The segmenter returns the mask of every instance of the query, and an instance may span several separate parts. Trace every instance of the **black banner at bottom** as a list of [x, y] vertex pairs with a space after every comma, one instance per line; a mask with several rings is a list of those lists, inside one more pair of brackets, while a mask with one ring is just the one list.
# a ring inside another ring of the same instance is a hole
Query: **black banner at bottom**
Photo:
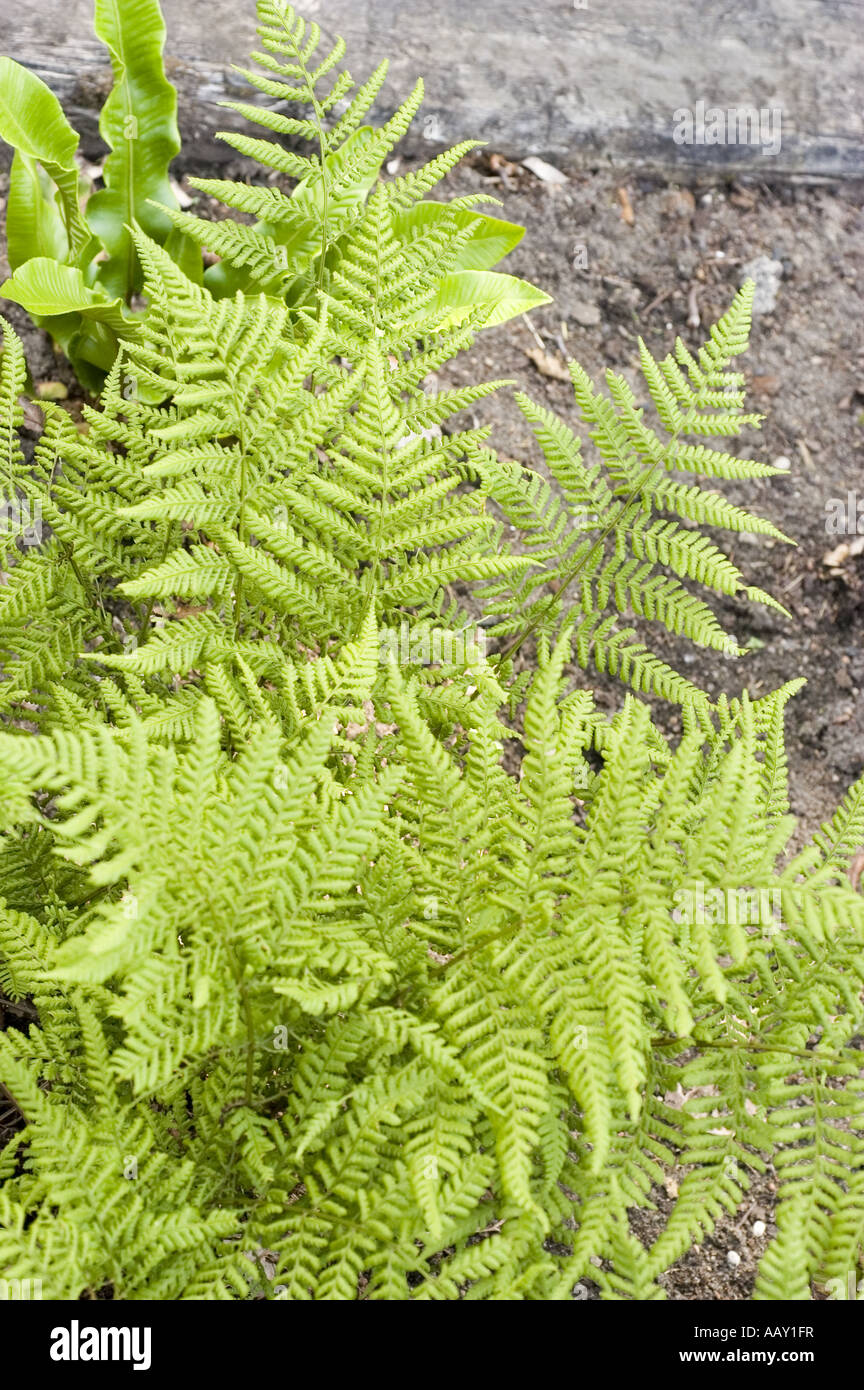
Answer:
[[[367, 1322], [374, 1309], [346, 1331], [350, 1340], [322, 1341], [334, 1312], [289, 1304], [96, 1302], [56, 1303], [24, 1299], [0, 1301], [0, 1356], [4, 1384], [15, 1386], [17, 1376], [37, 1376], [50, 1384], [120, 1375], [216, 1374], [221, 1378], [282, 1367], [289, 1375], [314, 1358], [328, 1379], [337, 1370], [342, 1353], [356, 1374], [360, 1356], [366, 1380], [380, 1373], [390, 1379], [401, 1360], [399, 1331], [410, 1337], [404, 1369], [414, 1366], [425, 1328], [442, 1356], [441, 1374], [455, 1370], [473, 1332], [485, 1373], [520, 1331], [510, 1321], [499, 1332], [485, 1324], [460, 1323], [460, 1341], [445, 1348], [440, 1342], [439, 1306], [432, 1324], [387, 1323], [385, 1343], [380, 1326]], [[559, 1309], [550, 1323], [528, 1324], [547, 1339], [546, 1355], [564, 1355], [576, 1376], [584, 1353], [594, 1375], [600, 1370], [698, 1379], [711, 1366], [730, 1372], [757, 1369], [767, 1377], [793, 1369], [806, 1369], [821, 1379], [857, 1364], [861, 1353], [862, 1317], [840, 1299], [806, 1303], [630, 1302], [573, 1301]], [[374, 1345], [364, 1346], [363, 1331], [375, 1329]]]

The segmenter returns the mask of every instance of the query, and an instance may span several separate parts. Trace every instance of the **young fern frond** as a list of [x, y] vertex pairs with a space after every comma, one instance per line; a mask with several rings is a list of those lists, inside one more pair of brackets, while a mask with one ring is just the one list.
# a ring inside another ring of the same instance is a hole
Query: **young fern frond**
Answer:
[[[245, 102], [223, 102], [243, 117], [279, 135], [314, 145], [315, 153], [305, 155], [274, 141], [224, 131], [220, 137], [242, 154], [269, 169], [298, 180], [291, 198], [274, 189], [214, 179], [192, 179], [193, 186], [236, 210], [258, 218], [256, 226], [235, 222], [211, 223], [188, 213], [165, 209], [179, 230], [223, 257], [230, 269], [217, 265], [206, 279], [216, 293], [259, 285], [297, 296], [316, 262], [319, 287], [323, 282], [328, 253], [362, 216], [364, 202], [386, 158], [404, 136], [423, 99], [423, 84], [419, 82], [409, 98], [380, 130], [362, 125], [386, 79], [387, 65], [382, 63], [357, 92], [347, 71], [331, 80], [346, 51], [341, 38], [319, 62], [320, 27], [301, 18], [290, 5], [283, 8], [263, 0], [258, 5], [259, 29], [263, 50], [251, 56], [272, 77], [244, 67], [237, 70], [267, 97], [280, 103], [301, 103], [311, 111], [307, 119]], [[417, 198], [425, 191], [418, 182]]]
[[753, 286], [749, 281], [717, 324], [696, 360], [678, 339], [675, 354], [657, 363], [640, 339], [640, 361], [647, 391], [664, 433], [643, 422], [644, 410], [623, 377], [607, 372], [608, 398], [596, 391], [578, 362], [570, 365], [579, 414], [600, 459], [586, 465], [578, 437], [548, 411], [521, 395], [517, 398], [539, 441], [556, 489], [515, 465], [503, 466], [480, 453], [476, 463], [492, 495], [509, 520], [526, 533], [535, 567], [524, 573], [515, 591], [500, 583], [488, 592], [492, 610], [501, 616], [492, 631], [504, 641], [504, 654], [511, 655], [529, 632], [552, 636], [572, 606], [582, 615], [576, 627], [576, 650], [580, 662], [619, 674], [638, 689], [681, 701], [699, 693], [634, 639], [635, 629], [618, 627], [617, 613], [660, 622], [670, 631], [730, 656], [739, 654], [738, 644], [724, 629], [708, 604], [687, 587], [694, 583], [721, 595], [759, 601], [786, 613], [767, 593], [747, 584], [739, 569], [700, 527], [742, 531], [788, 540], [772, 523], [724, 500], [718, 493], [670, 476], [685, 471], [716, 477], [768, 476], [776, 470], [687, 442], [687, 434], [733, 435], [761, 418], [743, 413], [742, 377], [725, 369], [748, 344]]
[[[432, 355], [439, 362], [468, 341], [471, 329], [433, 327], [417, 348], [418, 323], [434, 281], [433, 262], [455, 255], [469, 231], [456, 231], [449, 246], [439, 235], [413, 241], [409, 271], [391, 232], [384, 195], [375, 195], [342, 274], [346, 287], [377, 307], [361, 341], [353, 322], [344, 327], [348, 300], [324, 304], [317, 322], [308, 320], [301, 340], [287, 308], [263, 296], [214, 300], [207, 290], [188, 281], [160, 248], [137, 235], [152, 308], [106, 388], [103, 411], [84, 438], [67, 429], [62, 441], [63, 455], [88, 475], [86, 491], [71, 472], [63, 484], [64, 515], [57, 529], [90, 567], [119, 570], [122, 595], [146, 605], [134, 646], [118, 651], [116, 634], [91, 660], [133, 676], [184, 674], [202, 662], [226, 657], [221, 624], [230, 613], [235, 641], [269, 646], [273, 637], [326, 650], [329, 642], [357, 634], [371, 603], [380, 625], [396, 628], [411, 607], [438, 613], [448, 583], [523, 570], [529, 559], [496, 555], [487, 542], [493, 523], [483, 514], [483, 492], [465, 491], [469, 454], [485, 437], [484, 431], [439, 432], [446, 417], [498, 388], [499, 383], [428, 396], [418, 389]], [[149, 632], [152, 604], [168, 596], [199, 609]], [[309, 376], [332, 362], [327, 389], [310, 389]], [[350, 351], [351, 369], [334, 365]], [[48, 504], [58, 511], [56, 481]], [[379, 333], [394, 351], [384, 354]], [[110, 525], [98, 524], [110, 508]]]
[[[300, 117], [244, 101], [223, 104], [291, 143], [223, 131], [220, 138], [270, 172], [296, 181], [290, 196], [275, 187], [220, 179], [191, 179], [194, 188], [257, 220], [252, 225], [228, 219], [213, 222], [176, 209], [162, 208], [178, 232], [222, 259], [205, 272], [204, 282], [218, 298], [239, 290], [284, 296], [295, 311], [319, 304], [324, 291], [332, 292], [348, 242], [364, 219], [368, 200], [380, 183], [382, 165], [409, 129], [425, 93], [422, 82], [379, 129], [363, 123], [383, 85], [388, 65], [382, 64], [357, 91], [347, 71], [331, 76], [346, 52], [342, 39], [320, 60], [321, 31], [315, 23], [308, 25], [290, 6], [258, 5], [261, 50], [252, 57], [271, 77], [243, 67], [238, 70], [271, 101], [300, 105], [310, 114]], [[388, 181], [386, 210], [393, 234], [409, 260], [412, 240], [438, 223], [446, 241], [452, 213], [460, 214], [470, 246], [448, 276], [438, 275], [435, 289], [443, 320], [460, 321], [475, 308], [478, 322], [498, 323], [549, 299], [534, 287], [490, 269], [520, 240], [522, 229], [468, 211], [492, 198], [483, 194], [446, 204], [421, 201], [478, 142], [466, 140], [437, 156], [420, 169]], [[313, 153], [300, 152], [311, 143]]]

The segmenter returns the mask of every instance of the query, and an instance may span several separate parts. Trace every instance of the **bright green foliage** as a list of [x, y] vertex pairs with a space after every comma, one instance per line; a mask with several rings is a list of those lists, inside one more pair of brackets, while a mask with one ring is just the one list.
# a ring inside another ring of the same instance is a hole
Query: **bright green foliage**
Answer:
[[[297, 183], [290, 197], [272, 186], [207, 179], [191, 180], [198, 189], [259, 220], [252, 226], [230, 220], [214, 222], [180, 211], [167, 173], [179, 148], [175, 91], [166, 78], [162, 58], [165, 29], [158, 0], [95, 0], [94, 29], [109, 51], [115, 81], [101, 114], [100, 131], [111, 151], [101, 171], [105, 186], [94, 193], [83, 184], [75, 162], [78, 140], [49, 87], [12, 59], [0, 58], [0, 137], [15, 148], [6, 223], [11, 275], [1, 292], [48, 329], [88, 389], [99, 390], [121, 343], [137, 336], [139, 315], [130, 306], [142, 286], [142, 267], [135, 250], [134, 227], [156, 240], [184, 273], [220, 297], [240, 289], [283, 296], [297, 310], [330, 282], [348, 234], [358, 224], [385, 159], [406, 132], [422, 101], [422, 83], [380, 130], [362, 124], [386, 77], [386, 61], [349, 100], [354, 85], [346, 71], [336, 76], [326, 94], [321, 86], [345, 56], [341, 38], [326, 57], [319, 59], [320, 29], [272, 0], [259, 0], [261, 51], [252, 56], [272, 77], [240, 69], [271, 103], [302, 103], [309, 111], [303, 118], [251, 103], [226, 103], [245, 118], [290, 141], [314, 141], [318, 154], [307, 157], [279, 142], [235, 134], [222, 135], [236, 150]], [[417, 203], [477, 142], [465, 142], [392, 186], [393, 234], [404, 244], [455, 221], [466, 233], [466, 244], [436, 288], [439, 323], [498, 323], [548, 301], [548, 296], [530, 284], [490, 269], [519, 243], [524, 229], [468, 210], [468, 204]], [[201, 246], [222, 258], [204, 273]]]
[[[275, 140], [224, 132], [220, 138], [265, 168], [298, 181], [290, 198], [268, 184], [261, 186], [218, 179], [192, 178], [191, 185], [257, 220], [252, 226], [231, 220], [213, 222], [174, 209], [168, 213], [176, 228], [223, 258], [205, 273], [205, 282], [216, 295], [252, 288], [285, 295], [290, 306], [307, 303], [316, 288], [328, 288], [354, 231], [363, 218], [367, 198], [378, 182], [382, 166], [411, 125], [424, 97], [420, 80], [404, 103], [379, 130], [363, 123], [384, 83], [388, 65], [384, 61], [357, 91], [347, 71], [334, 75], [346, 52], [342, 38], [322, 56], [320, 27], [302, 20], [290, 5], [258, 0], [260, 50], [251, 55], [265, 73], [243, 68], [239, 72], [270, 101], [304, 106], [309, 113], [301, 117], [247, 102], [222, 103], [267, 131], [315, 150], [306, 155]], [[476, 323], [495, 324], [548, 301], [547, 295], [528, 284], [490, 269], [520, 241], [523, 229], [478, 214], [463, 204], [418, 203], [477, 142], [467, 141], [447, 151], [420, 170], [389, 183], [392, 232], [398, 242], [407, 244], [449, 224], [452, 219], [470, 235], [447, 275], [439, 277], [434, 308], [442, 327], [472, 317]]]
[[[836, 847], [861, 838], [864, 801], [859, 787], [817, 847], [779, 863], [790, 829], [780, 768], [765, 769], [788, 692], [723, 710], [716, 733], [691, 732], [673, 753], [632, 699], [613, 721], [598, 715], [585, 691], [559, 697], [567, 636], [539, 669], [525, 710], [520, 777], [501, 770], [500, 690], [481, 672], [468, 728], [447, 752], [419, 713], [416, 690], [390, 666], [386, 690], [354, 739], [345, 736], [348, 697], [360, 702], [376, 659], [372, 628], [346, 660], [339, 684], [290, 738], [263, 716], [233, 758], [221, 751], [226, 731], [212, 700], [200, 700], [188, 738], [164, 746], [129, 709], [113, 728], [70, 699], [49, 734], [0, 736], [5, 838], [0, 864], [2, 983], [8, 996], [35, 1000], [41, 1024], [1, 1035], [4, 1082], [28, 1121], [0, 1158], [0, 1254], [7, 1277], [41, 1277], [54, 1298], [110, 1287], [117, 1297], [403, 1298], [568, 1298], [577, 1281], [591, 1279], [607, 1297], [658, 1297], [656, 1276], [743, 1199], [751, 1175], [773, 1154], [783, 1175], [778, 1238], [763, 1262], [762, 1297], [806, 1296], [810, 1279], [854, 1266], [862, 1230], [859, 1053], [848, 1045], [861, 1022], [864, 907], [845, 881]], [[744, 885], [780, 896], [783, 922], [680, 913], [689, 884], [729, 897]], [[651, 1205], [652, 1186], [675, 1164], [680, 1189], [664, 1231], [647, 1251], [628, 1233], [626, 1207]], [[29, 796], [38, 788], [53, 809], [40, 815]]]
[[38, 323], [43, 324], [67, 355], [84, 385], [96, 390], [115, 359], [119, 337], [135, 332], [136, 319], [126, 307], [142, 283], [129, 228], [136, 222], [161, 241], [168, 237], [173, 253], [191, 273], [201, 263], [150, 200], [177, 206], [168, 178], [168, 166], [180, 147], [176, 118], [176, 92], [165, 76], [162, 59], [165, 31], [158, 0], [95, 0], [94, 29], [109, 51], [115, 81], [100, 116], [100, 133], [111, 150], [103, 168], [104, 188], [89, 197], [82, 214], [81, 201], [89, 191], [74, 163], [78, 140], [50, 89], [29, 71], [8, 58], [0, 58], [0, 137], [14, 148], [6, 226], [12, 276], [2, 285], [3, 296], [22, 305]]
[[[41, 1279], [45, 1297], [147, 1299], [554, 1299], [663, 1297], [662, 1273], [744, 1202], [752, 1174], [776, 1165], [778, 1234], [765, 1253], [755, 1296], [794, 1299], [857, 1268], [864, 1242], [862, 1075], [864, 904], [846, 874], [864, 832], [864, 782], [808, 847], [793, 854], [782, 723], [795, 682], [759, 700], [708, 697], [611, 631], [612, 603], [726, 653], [731, 644], [688, 583], [766, 602], [692, 524], [780, 533], [677, 474], [744, 477], [771, 471], [685, 439], [738, 433], [749, 422], [729, 360], [746, 347], [751, 290], [745, 287], [701, 353], [642, 363], [662, 431], [649, 429], [619, 377], [602, 398], [573, 363], [577, 401], [600, 457], [589, 465], [562, 424], [524, 399], [558, 489], [495, 458], [486, 431], [450, 421], [502, 383], [429, 392], [428, 382], [489, 318], [489, 299], [451, 296], [453, 276], [485, 272], [512, 234], [464, 205], [423, 202], [450, 164], [445, 156], [416, 175], [375, 185], [339, 224], [318, 164], [320, 250], [300, 292], [196, 283], [152, 237], [132, 229], [149, 308], [111, 366], [98, 407], [84, 407], [84, 431], [53, 406], [31, 462], [17, 439], [26, 369], [19, 341], [7, 325], [0, 368], [0, 448], [5, 521], [0, 560], [0, 1004], [0, 1076], [18, 1125], [0, 1152], [0, 1277]], [[590, 660], [681, 702], [684, 736], [672, 747], [633, 695], [611, 719], [567, 679], [571, 658]], [[633, 1232], [631, 1209], [651, 1209], [664, 1182], [672, 1210], [650, 1247]], [[455, 649], [479, 612], [505, 650]], [[535, 664], [516, 678], [511, 653], [530, 634]], [[407, 657], [383, 639], [404, 623], [412, 635]], [[498, 507], [522, 535], [505, 543]]]
[[535, 631], [553, 637], [574, 598], [583, 615], [573, 634], [579, 663], [616, 674], [639, 690], [678, 700], [694, 693], [685, 680], [635, 639], [634, 628], [619, 626], [618, 613], [648, 619], [728, 656], [740, 654], [737, 642], [725, 632], [711, 608], [687, 586], [686, 580], [721, 594], [766, 603], [786, 613], [766, 592], [747, 584], [739, 569], [698, 525], [787, 539], [771, 522], [728, 502], [716, 489], [681, 480], [681, 472], [711, 479], [767, 477], [777, 472], [769, 466], [690, 441], [687, 437], [736, 436], [761, 417], [743, 412], [743, 375], [726, 370], [731, 359], [747, 349], [754, 285], [746, 283], [695, 359], [679, 337], [673, 354], [657, 364], [640, 338], [640, 356], [646, 391], [658, 418], [660, 432], [643, 421], [644, 411], [623, 377], [607, 371], [608, 397], [598, 393], [577, 362], [570, 367], [580, 417], [600, 458], [598, 462], [584, 461], [579, 439], [563, 422], [522, 394], [517, 398], [542, 447], [554, 489], [532, 471], [481, 454], [479, 467], [488, 490], [520, 533], [519, 549], [531, 555], [536, 565], [523, 573], [518, 591], [499, 583], [487, 595], [488, 611], [501, 615], [492, 632], [509, 637]]
[[[89, 430], [81, 436], [59, 408], [52, 411], [32, 469], [12, 462], [6, 495], [23, 491], [53, 532], [51, 544], [13, 569], [11, 585], [0, 596], [0, 641], [6, 611], [13, 677], [0, 690], [0, 708], [9, 708], [71, 663], [68, 678], [82, 699], [92, 699], [97, 662], [161, 692], [168, 680], [198, 669], [223, 712], [238, 673], [229, 674], [236, 645], [256, 676], [267, 679], [271, 706], [285, 658], [355, 639], [370, 608], [379, 627], [393, 633], [408, 617], [417, 640], [443, 628], [472, 629], [471, 604], [454, 602], [450, 586], [482, 580], [492, 637], [538, 634], [552, 640], [571, 599], [575, 604], [574, 657], [616, 670], [639, 689], [706, 706], [705, 695], [614, 626], [611, 603], [734, 656], [738, 649], [705, 603], [666, 568], [720, 591], [768, 601], [707, 538], [673, 521], [651, 521], [651, 508], [687, 507], [688, 515], [779, 533], [768, 523], [706, 492], [661, 478], [636, 490], [630, 456], [585, 467], [564, 424], [530, 404], [564, 503], [537, 473], [498, 461], [483, 429], [440, 431], [450, 417], [503, 384], [428, 392], [425, 379], [468, 343], [484, 309], [460, 326], [441, 328], [435, 291], [474, 229], [444, 215], [406, 247], [393, 232], [394, 185], [382, 185], [371, 197], [314, 318], [266, 295], [219, 298], [186, 278], [165, 251], [136, 232], [151, 307], [135, 340], [125, 345], [106, 383], [100, 411], [84, 408]], [[80, 604], [102, 618], [91, 661], [70, 663], [81, 632], [69, 623]], [[28, 633], [27, 596], [35, 584], [44, 596], [43, 626]], [[490, 500], [521, 530], [517, 542], [503, 540]], [[750, 290], [745, 287], [717, 334], [745, 316]], [[716, 471], [763, 467], [713, 451]], [[138, 611], [104, 615], [119, 594], [133, 601]], [[579, 529], [586, 502], [595, 508], [589, 531]], [[512, 642], [495, 661], [507, 678]], [[184, 721], [200, 692], [194, 684], [185, 696]], [[10, 338], [9, 371], [21, 350]]]

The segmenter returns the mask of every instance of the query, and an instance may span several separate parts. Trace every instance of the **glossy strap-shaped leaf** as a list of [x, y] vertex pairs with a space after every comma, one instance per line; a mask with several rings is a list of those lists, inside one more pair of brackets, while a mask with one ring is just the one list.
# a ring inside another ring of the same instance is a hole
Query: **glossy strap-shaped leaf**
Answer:
[[[79, 175], [75, 160], [79, 137], [66, 120], [57, 98], [37, 76], [8, 57], [0, 58], [0, 137], [17, 151], [10, 183], [7, 229], [10, 265], [13, 270], [37, 250], [63, 253], [60, 257], [81, 264], [97, 249], [80, 209]], [[57, 187], [60, 207], [55, 202], [50, 188], [39, 175], [39, 164]]]
[[110, 295], [127, 297], [140, 287], [141, 274], [129, 228], [136, 223], [161, 244], [170, 233], [171, 225], [164, 212], [154, 206], [152, 200], [176, 208], [167, 168], [181, 146], [176, 119], [176, 91], [165, 76], [162, 56], [166, 31], [157, 0], [95, 0], [94, 30], [109, 49], [115, 84], [100, 115], [100, 133], [111, 149], [103, 171], [106, 186], [92, 197], [87, 208], [87, 220], [110, 254], [100, 273], [100, 280]]

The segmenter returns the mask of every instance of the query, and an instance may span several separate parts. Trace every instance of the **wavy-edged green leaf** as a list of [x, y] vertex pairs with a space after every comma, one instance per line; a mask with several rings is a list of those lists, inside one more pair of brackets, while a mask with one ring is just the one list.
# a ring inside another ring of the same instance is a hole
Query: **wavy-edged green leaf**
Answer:
[[100, 289], [88, 287], [79, 268], [59, 264], [45, 257], [33, 257], [0, 287], [5, 297], [19, 304], [29, 312], [40, 316], [47, 317], [78, 313], [109, 325], [117, 332], [133, 336], [137, 331], [136, 321], [125, 316], [119, 298], [112, 299]]
[[10, 268], [14, 271], [32, 256], [39, 256], [62, 262], [66, 260], [69, 252], [69, 241], [57, 198], [57, 186], [36, 159], [16, 149], [13, 159], [10, 177], [6, 219], [7, 254]]
[[471, 238], [460, 248], [453, 265], [453, 271], [489, 271], [508, 255], [522, 240], [525, 229], [517, 224], [462, 208], [451, 208], [448, 204], [430, 200], [425, 200], [393, 217], [394, 234], [402, 241], [409, 241], [424, 233], [446, 216], [451, 219], [456, 229], [460, 231], [472, 226]]
[[519, 278], [492, 271], [461, 270], [452, 272], [444, 277], [435, 297], [422, 314], [436, 323], [438, 330], [457, 326], [477, 313], [481, 327], [496, 326], [551, 301], [551, 297], [538, 288]]
[[161, 244], [172, 231], [169, 219], [150, 200], [177, 207], [168, 175], [169, 164], [181, 147], [176, 118], [176, 91], [165, 76], [163, 60], [165, 29], [158, 0], [95, 0], [94, 30], [108, 48], [115, 82], [100, 115], [100, 132], [111, 151], [103, 168], [105, 187], [89, 200], [86, 219], [109, 251], [109, 260], [100, 268], [100, 280], [111, 294], [127, 297], [141, 286], [141, 273], [129, 228], [136, 223]]
[[[79, 174], [75, 161], [79, 138], [66, 119], [58, 101], [47, 85], [26, 68], [6, 56], [0, 59], [0, 136], [22, 157], [11, 183], [7, 225], [10, 244], [10, 264], [13, 269], [40, 247], [40, 241], [34, 241], [28, 252], [26, 237], [35, 227], [36, 209], [29, 219], [22, 205], [24, 188], [29, 184], [32, 194], [37, 190], [33, 182], [32, 163], [38, 161], [57, 187], [68, 254], [75, 260], [91, 246], [92, 238], [80, 210]], [[54, 227], [43, 242], [46, 248], [59, 242], [57, 231]], [[45, 215], [40, 208], [38, 216], [45, 222]], [[40, 195], [45, 193], [40, 184]]]

